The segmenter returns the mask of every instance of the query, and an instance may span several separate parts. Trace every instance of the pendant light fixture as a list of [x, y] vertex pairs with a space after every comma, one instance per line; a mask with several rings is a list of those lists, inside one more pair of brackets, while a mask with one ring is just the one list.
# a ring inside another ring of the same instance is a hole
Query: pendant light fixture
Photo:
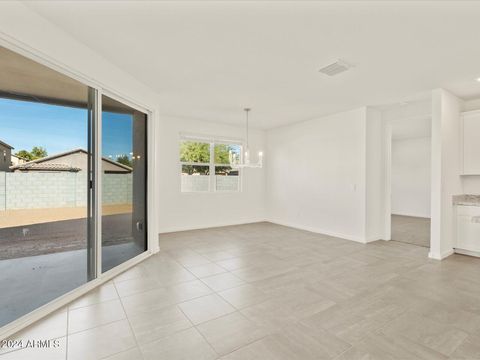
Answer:
[[260, 150], [258, 153], [258, 159], [256, 163], [252, 163], [250, 160], [249, 137], [249, 112], [252, 110], [249, 108], [244, 108], [245, 113], [246, 117], [246, 140], [245, 147], [243, 150], [243, 157], [238, 153], [234, 153], [230, 150], [229, 154], [230, 166], [233, 168], [262, 168], [263, 164], [263, 154]]

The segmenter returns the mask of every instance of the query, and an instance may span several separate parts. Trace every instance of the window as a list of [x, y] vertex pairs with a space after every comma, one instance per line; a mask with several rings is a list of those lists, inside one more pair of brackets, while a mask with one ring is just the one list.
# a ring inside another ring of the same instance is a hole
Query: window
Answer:
[[240, 177], [239, 170], [235, 169], [230, 166], [230, 153], [240, 156], [241, 152], [241, 145], [233, 142], [184, 138], [180, 143], [179, 153], [181, 168], [181, 192], [236, 192], [240, 190]]

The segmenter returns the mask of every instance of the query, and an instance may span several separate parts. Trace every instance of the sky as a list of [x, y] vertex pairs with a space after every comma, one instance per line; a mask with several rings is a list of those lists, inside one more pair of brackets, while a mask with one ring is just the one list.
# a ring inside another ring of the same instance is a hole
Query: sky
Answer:
[[[48, 156], [78, 148], [87, 149], [87, 109], [51, 105], [40, 103], [21, 101], [0, 98], [0, 140], [14, 147], [13, 153], [22, 150], [30, 150], [35, 146], [41, 146], [47, 149]], [[129, 155], [132, 151], [132, 117], [127, 114], [123, 114], [104, 112], [102, 122], [102, 156], [115, 159], [119, 155], [125, 154]]]

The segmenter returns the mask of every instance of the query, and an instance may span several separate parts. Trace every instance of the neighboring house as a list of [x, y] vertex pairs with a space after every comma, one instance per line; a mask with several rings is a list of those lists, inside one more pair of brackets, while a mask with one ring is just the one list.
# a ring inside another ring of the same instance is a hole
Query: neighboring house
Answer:
[[11, 166], [11, 152], [13, 148], [13, 147], [8, 144], [3, 142], [0, 139], [0, 171], [9, 171], [9, 167]]
[[[52, 172], [56, 171], [71, 172], [75, 172], [86, 171], [88, 167], [88, 153], [82, 149], [75, 149], [67, 152], [57, 154], [34, 160], [10, 167], [10, 171], [19, 172], [45, 171]], [[132, 172], [132, 168], [106, 158], [102, 158], [102, 166], [104, 173], [111, 174], [127, 174]]]
[[11, 166], [15, 166], [23, 164], [27, 162], [28, 162], [28, 160], [18, 156], [14, 154], [12, 154], [11, 157]]

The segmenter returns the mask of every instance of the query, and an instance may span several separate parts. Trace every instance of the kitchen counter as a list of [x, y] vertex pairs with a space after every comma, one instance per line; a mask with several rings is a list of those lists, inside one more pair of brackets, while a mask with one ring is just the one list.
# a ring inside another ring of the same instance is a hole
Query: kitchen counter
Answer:
[[474, 206], [480, 206], [480, 195], [464, 194], [460, 195], [455, 195], [452, 197], [453, 205]]

